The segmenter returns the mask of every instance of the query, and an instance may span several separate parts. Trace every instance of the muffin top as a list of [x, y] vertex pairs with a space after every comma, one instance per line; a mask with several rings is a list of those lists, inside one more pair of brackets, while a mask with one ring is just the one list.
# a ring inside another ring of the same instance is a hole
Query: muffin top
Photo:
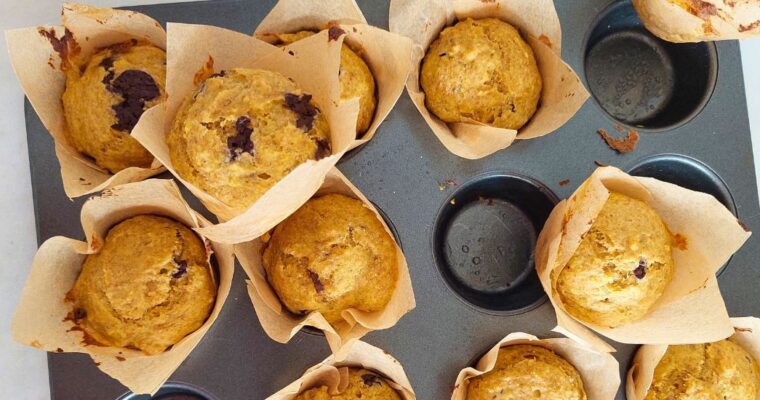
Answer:
[[171, 130], [166, 139], [174, 168], [180, 176], [231, 207], [242, 211], [261, 197], [265, 192], [299, 165], [308, 160], [317, 160], [330, 155], [329, 127], [325, 116], [317, 107], [310, 95], [305, 93], [291, 80], [276, 72], [263, 70], [238, 68], [216, 74], [208, 78], [185, 99], [176, 116]]
[[[339, 78], [341, 89], [341, 99], [346, 100], [359, 97], [360, 106], [356, 129], [357, 138], [368, 129], [373, 119], [376, 106], [375, 85], [375, 81], [370, 69], [363, 59], [352, 49], [344, 42], [341, 51], [341, 58], [339, 74]], [[281, 44], [286, 45], [315, 34], [310, 31], [301, 31], [296, 33], [276, 35]]]
[[207, 258], [205, 246], [198, 236], [182, 224], [168, 218], [149, 215], [140, 215], [123, 221], [110, 229], [99, 252], [87, 256], [74, 286], [66, 297], [74, 303], [73, 319], [91, 339], [101, 345], [138, 349], [150, 355], [160, 353], [200, 327], [208, 317], [215, 301], [216, 287]]
[[330, 194], [312, 199], [276, 227], [264, 252], [262, 261], [269, 281], [283, 303], [292, 313], [301, 315], [317, 310], [331, 323], [342, 321], [341, 312], [349, 308], [370, 312], [382, 310], [391, 299], [399, 274], [395, 242], [376, 215], [359, 200], [338, 194]]
[[133, 40], [102, 49], [94, 54], [81, 67], [68, 70], [65, 90], [62, 96], [62, 100], [67, 126], [67, 138], [78, 151], [94, 159], [97, 165], [114, 173], [129, 167], [150, 167], [154, 157], [136, 141], [130, 134], [143, 112], [165, 98], [165, 73], [166, 55], [162, 49]]
[[510, 345], [500, 348], [494, 369], [485, 374], [469, 379], [467, 389], [467, 400], [504, 400], [527, 399], [558, 400], [583, 400], [587, 399], [582, 380], [576, 369], [564, 359], [550, 350], [543, 347], [531, 345]]
[[296, 396], [293, 400], [354, 400], [358, 399], [367, 400], [401, 400], [401, 398], [396, 390], [389, 386], [385, 379], [375, 373], [365, 369], [359, 368], [349, 368], [348, 379], [348, 385], [344, 391], [338, 394], [330, 394], [327, 386], [321, 386], [309, 389]]
[[450, 27], [445, 28], [430, 46], [422, 62], [420, 82], [425, 95], [427, 108], [444, 122], [477, 122], [501, 128], [518, 129], [527, 123], [536, 111], [542, 88], [542, 79], [532, 50], [512, 25], [495, 18], [475, 20], [468, 18]]
[[760, 387], [760, 371], [756, 360], [738, 344], [729, 339], [712, 343], [688, 345], [670, 345], [655, 369], [652, 383], [645, 399], [651, 400], [757, 400]]
[[588, 231], [583, 237], [576, 251], [559, 274], [558, 278], [552, 277], [553, 283], [567, 312], [585, 322], [601, 326], [614, 327], [637, 321], [646, 315], [664, 292], [672, 277], [674, 265], [672, 254], [672, 236], [657, 212], [644, 202], [613, 191]]

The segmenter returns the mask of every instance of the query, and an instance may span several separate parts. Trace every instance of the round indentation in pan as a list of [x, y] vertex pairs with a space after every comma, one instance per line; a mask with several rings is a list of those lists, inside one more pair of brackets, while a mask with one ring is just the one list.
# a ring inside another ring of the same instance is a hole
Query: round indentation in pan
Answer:
[[557, 201], [556, 196], [546, 187], [533, 179], [513, 174], [493, 173], [481, 175], [464, 184], [448, 198], [439, 211], [432, 232], [432, 243], [434, 260], [445, 282], [459, 298], [483, 311], [501, 314], [515, 314], [527, 311], [541, 304], [546, 297], [535, 271], [534, 255], [537, 236]]
[[704, 108], [712, 94], [716, 82], [718, 65], [715, 45], [711, 43], [695, 43], [677, 44], [664, 41], [654, 36], [646, 30], [630, 1], [616, 1], [598, 16], [586, 40], [584, 68], [587, 84], [595, 100], [607, 114], [620, 123], [643, 130], [658, 131], [673, 129], [691, 120]]
[[135, 394], [130, 392], [123, 395], [116, 400], [217, 400], [217, 398], [205, 390], [193, 385], [177, 382], [166, 382], [153, 397], [145, 394]]

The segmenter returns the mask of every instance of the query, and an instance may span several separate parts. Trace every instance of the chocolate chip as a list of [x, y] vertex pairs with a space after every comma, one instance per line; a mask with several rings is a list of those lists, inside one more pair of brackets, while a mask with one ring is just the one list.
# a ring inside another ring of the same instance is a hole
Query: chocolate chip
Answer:
[[328, 29], [328, 41], [334, 41], [340, 38], [340, 36], [341, 36], [346, 33], [344, 30], [338, 27], [333, 26]]
[[634, 276], [638, 279], [643, 279], [646, 275], [646, 261], [642, 260], [638, 264], [637, 268], [635, 268], [633, 272]]
[[215, 73], [211, 75], [206, 79], [209, 79], [217, 77], [225, 77], [226, 75], [226, 71], [224, 70], [219, 71], [221, 72]]
[[155, 81], [148, 73], [138, 70], [126, 70], [119, 75], [113, 82], [108, 81], [107, 86], [109, 91], [118, 94], [122, 97], [122, 102], [111, 107], [116, 112], [117, 122], [111, 128], [122, 131], [131, 132], [144, 111], [145, 103], [160, 96], [160, 90]]
[[380, 385], [381, 383], [380, 377], [374, 374], [372, 374], [366, 373], [368, 374], [363, 374], [361, 377], [365, 386], [369, 386]]
[[316, 291], [320, 293], [324, 290], [324, 286], [320, 280], [318, 274], [308, 269], [307, 268], [307, 273], [309, 277], [312, 281]]
[[85, 318], [87, 314], [86, 310], [85, 310], [81, 308], [75, 308], [74, 311], [74, 320], [80, 320]]
[[101, 61], [99, 65], [100, 66], [106, 70], [109, 70], [114, 67], [113, 66], [114, 61], [113, 58], [109, 57], [107, 57], [102, 60]]
[[292, 111], [297, 114], [296, 126], [306, 132], [312, 131], [314, 119], [319, 110], [311, 103], [312, 95], [306, 94], [300, 96], [290, 93], [285, 93], [285, 101], [288, 108]]
[[326, 139], [321, 139], [317, 141], [317, 148], [315, 152], [315, 159], [320, 160], [330, 155], [331, 155], [331, 147], [330, 142]]
[[233, 161], [237, 159], [243, 152], [246, 152], [253, 155], [254, 149], [254, 144], [251, 138], [253, 131], [250, 118], [246, 116], [242, 116], [237, 119], [235, 126], [236, 134], [227, 138], [227, 146], [230, 154], [230, 159]]
[[171, 274], [172, 278], [178, 279], [185, 275], [187, 272], [187, 261], [182, 260], [178, 261], [175, 260], [176, 268]]

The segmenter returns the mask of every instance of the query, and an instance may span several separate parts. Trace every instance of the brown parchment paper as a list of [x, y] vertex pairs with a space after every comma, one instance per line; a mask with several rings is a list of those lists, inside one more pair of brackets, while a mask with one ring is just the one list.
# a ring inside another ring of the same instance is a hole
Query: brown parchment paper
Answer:
[[[279, 48], [251, 36], [217, 27], [170, 23], [167, 28], [167, 101], [146, 111], [132, 133], [144, 146], [223, 222], [217, 225], [198, 228], [199, 232], [210, 239], [224, 243], [239, 243], [262, 235], [298, 208], [316, 192], [328, 171], [349, 148], [354, 141], [359, 99], [341, 102], [338, 75], [341, 47], [344, 35], [337, 39], [328, 41], [327, 31], [299, 41], [283, 48]], [[278, 72], [292, 79], [306, 92], [311, 94], [328, 120], [333, 154], [318, 161], [310, 160], [298, 166], [247, 209], [233, 208], [180, 177], [173, 168], [165, 138], [170, 129], [178, 109], [185, 97], [191, 94], [200, 80], [215, 72], [239, 67], [264, 69]]]
[[[262, 264], [262, 254], [266, 245], [262, 238], [235, 245], [235, 253], [241, 265], [249, 277], [248, 292], [259, 320], [264, 330], [272, 339], [281, 343], [286, 343], [300, 330], [306, 326], [312, 326], [323, 331], [331, 349], [338, 358], [345, 356], [346, 351], [350, 350], [352, 344], [369, 332], [375, 330], [386, 329], [396, 324], [402, 316], [413, 309], [416, 305], [407, 263], [401, 248], [396, 243], [396, 253], [399, 269], [399, 275], [395, 291], [390, 301], [383, 310], [371, 313], [351, 309], [344, 311], [342, 315], [345, 321], [335, 326], [330, 325], [319, 312], [313, 312], [305, 316], [299, 316], [292, 314], [283, 306], [275, 292], [266, 279], [266, 273]], [[315, 195], [337, 193], [361, 200], [365, 206], [374, 212], [389, 234], [393, 237], [385, 222], [370, 201], [334, 167], [328, 174], [323, 184]]]
[[673, 42], [693, 42], [740, 39], [760, 35], [760, 3], [755, 0], [680, 0], [686, 5], [682, 7], [672, 0], [631, 0], [646, 28], [655, 35], [665, 40]]
[[[750, 236], [733, 214], [713, 197], [707, 194], [690, 190], [651, 178], [633, 177], [613, 167], [603, 167], [597, 169], [568, 200], [564, 200], [555, 207], [539, 236], [536, 249], [536, 265], [540, 280], [556, 312], [558, 325], [554, 330], [597, 349], [609, 351], [615, 350], [594, 334], [592, 330], [617, 342], [640, 344], [676, 344], [710, 342], [722, 339], [730, 335], [733, 329], [714, 274]], [[567, 313], [551, 281], [551, 276], [559, 273], [576, 250], [582, 237], [591, 226], [609, 196], [610, 191], [615, 191], [643, 201], [656, 210], [672, 234], [676, 237], [673, 255], [675, 266], [672, 280], [650, 313], [641, 320], [615, 328], [592, 325], [575, 319]]]
[[[458, 156], [469, 159], [479, 159], [510, 146], [515, 139], [530, 139], [548, 134], [560, 127], [572, 117], [588, 98], [589, 94], [574, 71], [561, 58], [561, 32], [560, 23], [552, 0], [391, 0], [389, 25], [391, 31], [411, 38], [414, 43], [412, 59], [412, 67], [406, 86], [412, 100], [432, 130], [447, 149]], [[425, 95], [420, 86], [419, 77], [421, 62], [430, 44], [435, 40], [442, 29], [465, 17], [480, 18], [496, 17], [517, 27], [534, 52], [543, 81], [542, 93], [538, 109], [530, 121], [518, 131], [493, 127], [476, 122], [468, 123], [445, 123], [429, 112], [425, 105]]]
[[280, 0], [254, 31], [255, 36], [268, 42], [274, 42], [277, 38], [272, 34], [297, 32], [303, 30], [325, 29], [328, 25], [337, 26], [346, 32], [345, 42], [363, 58], [370, 68], [375, 79], [377, 103], [373, 120], [366, 132], [350, 145], [351, 150], [372, 139], [380, 125], [393, 108], [402, 92], [411, 67], [412, 42], [408, 38], [368, 25], [364, 16], [354, 0]]
[[269, 396], [266, 400], [291, 400], [301, 393], [312, 388], [327, 385], [331, 393], [339, 393], [345, 390], [348, 384], [348, 367], [356, 367], [371, 370], [383, 375], [387, 383], [397, 391], [403, 400], [415, 400], [416, 396], [406, 375], [400, 363], [387, 352], [362, 341], [357, 341], [351, 347], [345, 358], [339, 360], [333, 355], [307, 370], [300, 378], [273, 395]]
[[495, 345], [480, 359], [475, 367], [468, 367], [460, 371], [457, 377], [452, 394], [451, 400], [466, 400], [468, 380], [493, 370], [497, 359], [500, 348], [507, 346], [525, 344], [543, 347], [553, 351], [574, 366], [582, 378], [585, 391], [589, 400], [614, 400], [620, 383], [619, 364], [609, 352], [596, 352], [568, 338], [541, 339], [529, 334], [518, 332], [510, 334]]
[[[66, 77], [65, 70], [69, 64], [78, 65], [78, 60], [86, 60], [98, 49], [133, 39], [146, 41], [162, 49], [166, 49], [166, 34], [159, 23], [145, 15], [130, 11], [99, 8], [81, 4], [63, 3], [62, 26], [40, 26], [6, 31], [5, 35], [12, 66], [26, 95], [46, 128], [54, 139], [56, 154], [59, 161], [65, 193], [70, 199], [120, 184], [142, 180], [165, 171], [160, 163], [154, 160], [150, 168], [131, 167], [114, 174], [97, 166], [92, 159], [78, 152], [67, 138], [67, 128], [61, 98], [65, 89]], [[59, 40], [68, 29], [81, 51], [73, 51], [74, 44], [68, 44], [70, 56], [64, 61], [48, 40], [40, 33], [40, 29], [53, 32]]]
[[[627, 400], [644, 400], [651, 386], [652, 381], [655, 368], [663, 357], [668, 347], [667, 345], [644, 345], [639, 348], [636, 354], [627, 375], [626, 382], [626, 390]], [[734, 328], [733, 333], [730, 337], [737, 343], [750, 353], [760, 363], [760, 319], [753, 317], [743, 317], [741, 318], [731, 318], [731, 322]]]
[[232, 246], [205, 240], [209, 255], [214, 254], [219, 274], [217, 297], [212, 313], [202, 326], [163, 353], [150, 356], [136, 350], [83, 344], [83, 335], [67, 317], [73, 306], [64, 299], [76, 280], [86, 255], [98, 252], [110, 227], [130, 217], [143, 214], [151, 214], [167, 216], [194, 228], [211, 224], [191, 209], [183, 199], [175, 183], [170, 180], [147, 180], [106, 189], [100, 196], [94, 196], [84, 204], [81, 213], [81, 220], [87, 243], [59, 236], [51, 238], [42, 244], [34, 258], [29, 275], [13, 317], [11, 329], [13, 338], [18, 342], [50, 352], [76, 352], [88, 354], [102, 371], [119, 381], [135, 393], [155, 393], [184, 360], [206, 333], [217, 317], [228, 295], [234, 269], [234, 259]]

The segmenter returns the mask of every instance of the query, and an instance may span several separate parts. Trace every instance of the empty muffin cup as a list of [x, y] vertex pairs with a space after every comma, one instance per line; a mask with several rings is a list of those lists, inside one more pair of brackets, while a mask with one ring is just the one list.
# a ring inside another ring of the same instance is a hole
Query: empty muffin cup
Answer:
[[118, 400], [197, 400], [214, 400], [218, 399], [203, 389], [192, 385], [178, 382], [168, 382], [160, 388], [158, 392], [152, 396], [143, 394], [136, 394], [129, 392], [118, 398]]

